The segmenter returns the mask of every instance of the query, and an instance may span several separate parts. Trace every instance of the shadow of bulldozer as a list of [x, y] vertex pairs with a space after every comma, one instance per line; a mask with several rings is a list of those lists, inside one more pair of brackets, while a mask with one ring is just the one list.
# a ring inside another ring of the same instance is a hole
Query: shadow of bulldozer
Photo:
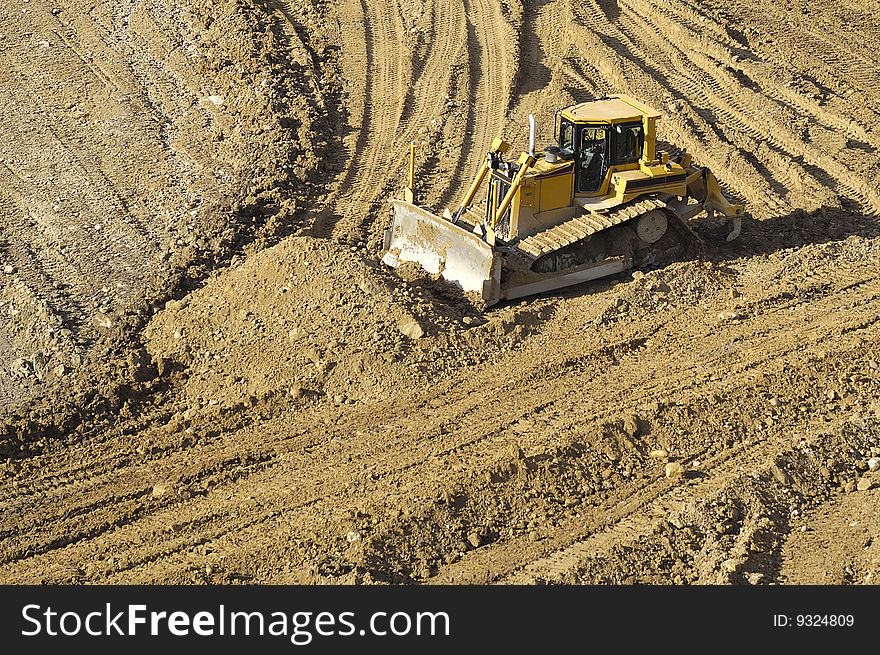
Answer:
[[880, 219], [851, 208], [824, 207], [811, 211], [798, 209], [788, 214], [761, 220], [747, 216], [743, 218], [740, 238], [732, 242], [725, 242], [726, 226], [714, 220], [712, 225], [696, 223], [697, 231], [705, 241], [704, 250], [706, 258], [716, 261], [725, 261], [811, 245], [841, 241], [851, 237], [874, 238], [880, 236]]

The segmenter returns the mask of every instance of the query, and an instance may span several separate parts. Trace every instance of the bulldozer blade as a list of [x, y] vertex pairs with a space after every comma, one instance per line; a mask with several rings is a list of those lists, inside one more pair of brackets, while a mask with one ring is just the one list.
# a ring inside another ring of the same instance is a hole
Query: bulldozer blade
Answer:
[[441, 275], [445, 279], [457, 285], [467, 292], [477, 292], [487, 302], [492, 303], [498, 299], [498, 278], [493, 249], [477, 235], [461, 226], [402, 200], [396, 199], [392, 201], [393, 220], [392, 226], [385, 234], [385, 253], [381, 261], [395, 269], [405, 262], [416, 263], [429, 273]]

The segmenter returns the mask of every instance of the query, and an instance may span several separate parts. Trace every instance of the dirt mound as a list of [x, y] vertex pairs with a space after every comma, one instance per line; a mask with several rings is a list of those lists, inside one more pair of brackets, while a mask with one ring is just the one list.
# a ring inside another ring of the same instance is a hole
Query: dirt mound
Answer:
[[419, 321], [395, 301], [383, 278], [344, 247], [305, 238], [290, 238], [233, 266], [231, 270], [180, 301], [171, 300], [145, 330], [147, 351], [163, 372], [179, 371], [186, 377], [182, 387], [186, 403], [231, 406], [256, 403], [276, 395], [299, 397], [325, 396], [336, 404], [355, 403], [393, 394], [396, 388], [413, 387], [419, 375], [399, 360], [403, 352], [426, 333]]
[[183, 392], [182, 402], [191, 406], [218, 405], [225, 408], [251, 406], [281, 398], [324, 400], [340, 405], [374, 401], [440, 381], [449, 369], [478, 364], [513, 348], [540, 325], [541, 306], [508, 307], [486, 316], [459, 291], [430, 277], [414, 276], [408, 284], [355, 248], [307, 237], [292, 237], [242, 260], [237, 258], [230, 269], [212, 277], [203, 287], [180, 300], [169, 300], [144, 331], [146, 351], [160, 374]]

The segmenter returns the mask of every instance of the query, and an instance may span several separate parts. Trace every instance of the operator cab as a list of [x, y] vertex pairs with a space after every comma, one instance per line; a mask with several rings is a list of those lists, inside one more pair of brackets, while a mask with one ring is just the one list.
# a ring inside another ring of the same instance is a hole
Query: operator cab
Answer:
[[563, 110], [559, 132], [559, 153], [562, 158], [573, 159], [575, 163], [575, 195], [595, 195], [601, 191], [609, 169], [620, 170], [636, 169], [644, 153], [645, 139], [645, 116], [640, 109], [622, 98], [615, 97], [589, 101]]

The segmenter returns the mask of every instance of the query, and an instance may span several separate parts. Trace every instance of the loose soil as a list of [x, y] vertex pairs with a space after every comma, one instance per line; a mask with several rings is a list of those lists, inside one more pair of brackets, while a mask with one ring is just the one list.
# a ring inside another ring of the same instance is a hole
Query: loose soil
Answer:
[[[880, 61], [863, 43], [880, 37], [877, 2], [756, 2], [752, 0], [423, 0], [359, 1], [204, 0], [95, 3], [34, 0], [0, 10], [0, 316], [0, 507], [0, 581], [7, 583], [351, 583], [876, 584], [878, 577], [880, 414], [880, 165]], [[389, 221], [387, 201], [403, 184], [410, 144], [415, 142], [418, 198], [436, 209], [455, 205], [496, 135], [525, 147], [529, 112], [537, 115], [539, 143], [550, 143], [557, 108], [615, 91], [629, 93], [663, 111], [659, 137], [712, 168], [730, 196], [750, 212], [738, 242], [724, 243], [721, 225], [697, 224], [707, 249], [698, 257], [486, 310], [446, 285], [410, 269], [399, 274], [379, 264], [382, 234]]]

